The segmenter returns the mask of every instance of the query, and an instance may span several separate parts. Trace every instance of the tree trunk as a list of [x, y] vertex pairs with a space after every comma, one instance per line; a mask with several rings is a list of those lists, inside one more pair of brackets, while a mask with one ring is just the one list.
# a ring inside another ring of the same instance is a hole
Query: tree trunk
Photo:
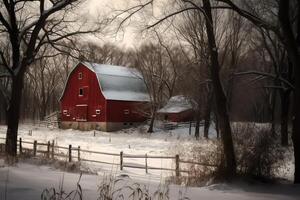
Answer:
[[290, 97], [290, 90], [286, 90], [281, 92], [281, 142], [282, 146], [288, 146], [288, 119], [289, 115]]
[[[40, 100], [41, 104], [40, 107], [41, 105], [39, 116], [40, 120], [43, 121], [46, 115], [46, 109], [47, 105], [46, 100], [46, 92], [44, 77], [44, 66], [43, 66], [40, 73], [41, 77], [41, 93]], [[42, 63], [41, 61], [41, 65], [43, 65]]]
[[3, 102], [1, 102], [0, 108], [1, 106], [0, 117], [0, 123], [6, 124], [6, 117], [7, 119], [6, 114], [6, 107], [7, 107], [5, 99], [4, 98], [6, 97], [3, 96]]
[[[298, 50], [298, 46], [293, 32], [289, 14], [290, 14], [290, 1], [286, 0], [280, 0], [279, 5], [279, 19], [283, 33], [284, 39], [284, 44], [287, 50], [289, 58], [292, 63], [293, 67], [295, 81], [294, 84], [294, 118], [293, 123], [292, 138], [294, 149], [295, 170], [294, 175], [294, 183], [300, 183], [300, 102], [300, 62], [300, 56]], [[299, 14], [297, 19], [299, 21]], [[299, 37], [300, 32], [298, 32]], [[298, 9], [299, 11], [299, 4]], [[300, 31], [300, 29], [297, 30]]]
[[[298, 73], [298, 77], [296, 82], [297, 82], [295, 90], [294, 99], [294, 106], [295, 104], [294, 113], [294, 119], [293, 124], [292, 139], [294, 148], [295, 166], [294, 183], [300, 183], [300, 104], [299, 106], [300, 98], [300, 73]], [[296, 66], [299, 67], [299, 66], [300, 65]]]
[[[272, 94], [270, 95], [272, 95], [271, 99], [272, 97], [271, 108], [271, 132], [273, 137], [277, 136], [276, 135], [276, 110], [277, 90], [274, 90]], [[277, 80], [276, 82], [275, 80], [275, 86], [276, 84]]]
[[208, 138], [209, 132], [210, 122], [211, 118], [210, 117], [211, 110], [212, 109], [208, 108], [205, 114], [204, 125], [204, 136], [207, 140]]
[[211, 118], [211, 114], [212, 102], [212, 91], [209, 91], [208, 93], [208, 97], [206, 105], [204, 120], [204, 137], [208, 139], [209, 130]]
[[221, 138], [220, 137], [219, 124], [218, 117], [216, 113], [214, 114], [215, 116], [215, 129], [217, 134], [217, 138]]
[[200, 134], [200, 111], [201, 110], [197, 109], [196, 113], [196, 117], [195, 132], [195, 136], [198, 141]]
[[11, 98], [9, 104], [7, 119], [7, 126], [6, 147], [6, 152], [8, 156], [16, 157], [17, 153], [17, 142], [18, 126], [20, 114], [21, 100], [23, 84], [23, 73], [18, 73], [20, 74], [12, 78], [12, 89]]
[[151, 116], [149, 127], [147, 132], [149, 133], [153, 133], [154, 122], [155, 120], [156, 113], [153, 113]]
[[42, 122], [45, 118], [46, 114], [47, 104], [46, 106], [43, 102], [40, 109], [40, 112], [39, 117]]
[[220, 125], [221, 136], [223, 145], [224, 155], [224, 175], [228, 178], [236, 174], [236, 164], [235, 155], [230, 124], [227, 109], [227, 100], [221, 83], [220, 76], [219, 71], [220, 73], [220, 67], [218, 59], [218, 52], [215, 39], [214, 32], [210, 0], [203, 0], [203, 5], [204, 13], [206, 21], [206, 29], [208, 40], [208, 44], [210, 52], [210, 57], [211, 65], [210, 70], [213, 87], [216, 103], [216, 109]]

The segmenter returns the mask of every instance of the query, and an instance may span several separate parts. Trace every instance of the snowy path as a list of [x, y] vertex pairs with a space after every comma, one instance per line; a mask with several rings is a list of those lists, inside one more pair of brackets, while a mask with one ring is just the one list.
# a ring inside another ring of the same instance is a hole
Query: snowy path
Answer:
[[[39, 200], [41, 194], [44, 189], [54, 187], [58, 189], [60, 181], [64, 175], [64, 188], [66, 192], [73, 190], [79, 177], [78, 174], [63, 172], [51, 168], [46, 166], [38, 166], [21, 163], [14, 167], [0, 167], [0, 199], [4, 199], [5, 191], [7, 195], [7, 200]], [[178, 186], [170, 185], [170, 199], [175, 200], [179, 199], [178, 195], [179, 191], [183, 192], [187, 198], [188, 197], [192, 200], [250, 200], [300, 200], [300, 186], [290, 185], [272, 185], [258, 184], [236, 183], [234, 184], [219, 184], [207, 187], [197, 188], [186, 188]], [[97, 185], [102, 182], [100, 176], [94, 175], [88, 175], [84, 174], [80, 182], [83, 189], [84, 200], [97, 200]], [[158, 187], [158, 183], [143, 182], [153, 191]]]

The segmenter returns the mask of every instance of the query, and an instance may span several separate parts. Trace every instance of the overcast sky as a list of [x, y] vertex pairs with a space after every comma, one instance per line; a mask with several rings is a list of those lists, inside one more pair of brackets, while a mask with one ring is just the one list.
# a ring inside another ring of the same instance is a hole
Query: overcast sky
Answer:
[[[139, 44], [145, 40], [145, 34], [141, 34], [142, 30], [144, 30], [142, 26], [146, 27], [145, 26], [151, 19], [152, 14], [156, 16], [159, 16], [161, 8], [164, 3], [168, 2], [168, 0], [156, 0], [152, 10], [150, 7], [148, 7], [148, 11], [150, 10], [151, 14], [150, 15], [142, 14], [141, 12], [133, 17], [128, 21], [129, 25], [125, 27], [125, 31], [119, 31], [116, 36], [116, 31], [110, 33], [104, 38], [104, 42], [108, 41], [118, 45], [119, 46], [133, 47]], [[137, 5], [138, 1], [136, 0], [87, 0], [82, 6], [81, 12], [87, 17], [92, 19], [99, 15], [104, 16], [110, 16], [116, 13], [116, 10], [123, 10], [132, 6]], [[111, 28], [118, 26], [118, 22], [110, 25], [110, 29]]]
[[[113, 11], [118, 10], [122, 10], [130, 6], [131, 5], [133, 5], [134, 1], [130, 0], [86, 0], [86, 1], [82, 6], [82, 12], [88, 17], [92, 19], [99, 15], [102, 16], [111, 16]], [[132, 25], [128, 26], [130, 27], [126, 27], [125, 31], [119, 31], [117, 35], [116, 36], [116, 31], [109, 32], [104, 39], [103, 43], [104, 42], [108, 41], [118, 45], [118, 46], [122, 46], [133, 47], [135, 43], [139, 43], [141, 40], [140, 34], [138, 33], [140, 30]], [[118, 23], [113, 23], [115, 24], [110, 24], [110, 28], [116, 27]]]

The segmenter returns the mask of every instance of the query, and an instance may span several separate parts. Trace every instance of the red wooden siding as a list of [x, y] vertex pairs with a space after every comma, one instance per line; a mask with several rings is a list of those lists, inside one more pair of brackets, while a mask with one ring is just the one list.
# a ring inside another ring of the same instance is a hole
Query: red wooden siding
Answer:
[[107, 103], [107, 111], [111, 111], [107, 113], [107, 121], [110, 122], [142, 122], [146, 120], [146, 118], [145, 117], [141, 115], [141, 111], [145, 105], [145, 103], [141, 102], [120, 101], [115, 100], [108, 100]]
[[194, 112], [191, 110], [187, 110], [182, 112], [176, 113], [164, 113], [158, 114], [162, 116], [163, 120], [165, 120], [173, 122], [181, 122], [192, 121], [194, 118]]
[[[73, 71], [70, 75], [61, 101], [62, 121], [92, 121], [105, 122], [105, 99], [101, 92], [96, 75], [86, 67], [80, 63]], [[83, 94], [81, 97], [79, 94], [79, 89], [83, 89]], [[79, 78], [79, 73], [82, 73], [82, 79]], [[100, 110], [100, 114], [96, 114], [96, 110]], [[64, 110], [67, 111], [67, 114], [64, 114]]]
[[[100, 122], [142, 122], [146, 120], [146, 117], [142, 116], [140, 111], [144, 108], [145, 102], [124, 101], [118, 100], [107, 100], [102, 93], [99, 84], [96, 74], [88, 68], [82, 64], [80, 64], [70, 73], [68, 80], [64, 93], [61, 100], [62, 121], [77, 121]], [[80, 95], [80, 90], [83, 90], [83, 95]]]

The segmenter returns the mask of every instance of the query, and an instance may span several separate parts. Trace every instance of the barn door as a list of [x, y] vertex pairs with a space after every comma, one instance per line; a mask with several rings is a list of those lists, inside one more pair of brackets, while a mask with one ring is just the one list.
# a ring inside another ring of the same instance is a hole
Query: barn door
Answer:
[[87, 115], [88, 109], [88, 105], [84, 105], [86, 104], [82, 105], [76, 105], [76, 121], [87, 121]]

